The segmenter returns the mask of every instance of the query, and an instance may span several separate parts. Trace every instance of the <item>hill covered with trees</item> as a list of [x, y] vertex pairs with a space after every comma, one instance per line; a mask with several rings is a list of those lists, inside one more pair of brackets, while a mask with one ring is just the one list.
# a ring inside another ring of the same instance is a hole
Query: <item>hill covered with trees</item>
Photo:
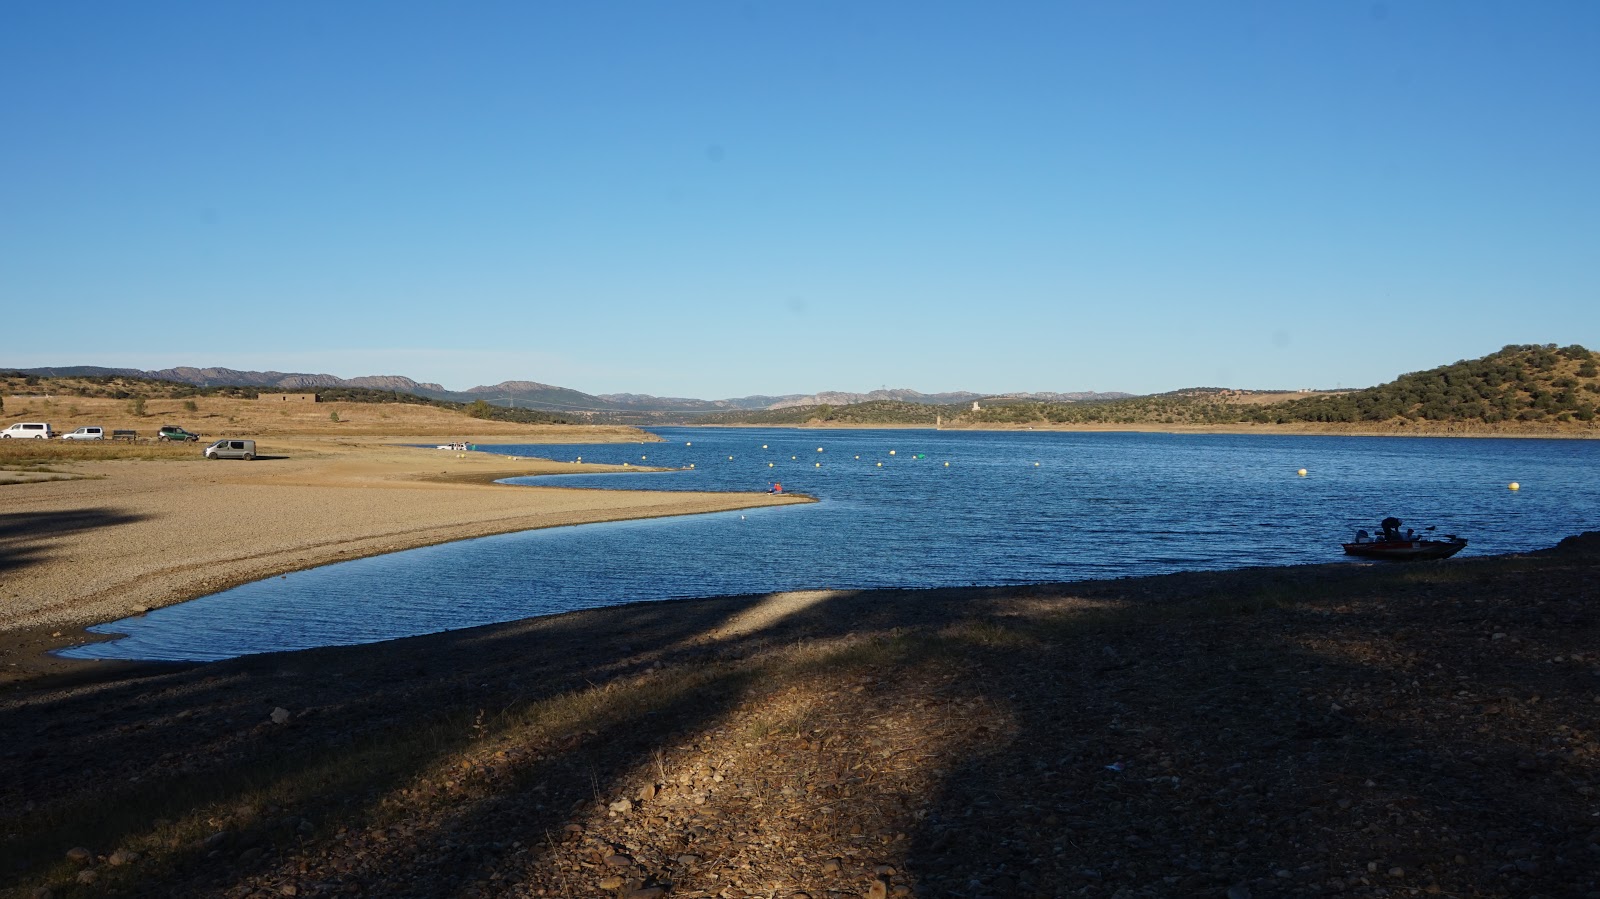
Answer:
[[1169, 426], [1182, 428], [1279, 426], [1336, 432], [1600, 434], [1600, 356], [1581, 346], [1547, 345], [1510, 345], [1489, 356], [1404, 375], [1374, 388], [1306, 396], [1296, 392], [1197, 388], [1129, 398], [1072, 402], [1038, 402], [997, 398], [972, 405], [931, 406], [880, 402], [841, 406], [820, 405], [759, 412], [730, 412], [696, 420], [706, 424], [862, 426], [939, 424], [954, 428]]

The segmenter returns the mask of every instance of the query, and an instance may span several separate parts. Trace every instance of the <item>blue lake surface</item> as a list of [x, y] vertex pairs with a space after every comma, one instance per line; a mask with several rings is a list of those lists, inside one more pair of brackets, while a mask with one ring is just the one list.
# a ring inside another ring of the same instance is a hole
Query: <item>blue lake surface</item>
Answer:
[[663, 443], [480, 447], [499, 454], [678, 468], [684, 470], [517, 479], [550, 485], [663, 490], [765, 491], [773, 482], [820, 499], [813, 505], [558, 528], [489, 537], [356, 560], [258, 582], [92, 629], [128, 637], [61, 652], [75, 658], [209, 660], [261, 652], [358, 643], [628, 602], [804, 589], [1018, 584], [1343, 560], [1339, 543], [1388, 515], [1471, 539], [1461, 557], [1545, 548], [1574, 533], [1600, 528], [1600, 441], [900, 430], [656, 429]]

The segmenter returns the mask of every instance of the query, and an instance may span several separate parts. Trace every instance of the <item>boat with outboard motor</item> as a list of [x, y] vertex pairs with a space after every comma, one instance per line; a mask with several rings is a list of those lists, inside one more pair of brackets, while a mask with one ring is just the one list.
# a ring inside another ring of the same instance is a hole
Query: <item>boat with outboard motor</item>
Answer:
[[[1353, 542], [1341, 544], [1345, 553], [1356, 557], [1392, 560], [1410, 560], [1443, 559], [1454, 555], [1467, 545], [1467, 540], [1451, 533], [1437, 538], [1407, 528], [1402, 531], [1402, 523], [1398, 518], [1390, 517], [1383, 520], [1379, 534], [1370, 534], [1365, 530], [1358, 530]], [[1431, 532], [1436, 529], [1430, 525], [1424, 532]]]

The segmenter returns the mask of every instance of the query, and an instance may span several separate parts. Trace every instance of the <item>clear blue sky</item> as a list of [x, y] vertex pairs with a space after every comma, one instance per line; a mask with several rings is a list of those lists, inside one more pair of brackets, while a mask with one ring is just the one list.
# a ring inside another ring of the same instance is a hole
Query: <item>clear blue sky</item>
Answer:
[[1600, 2], [1567, 2], [705, 2], [68, 2], [0, 3], [0, 367], [93, 364], [150, 368], [183, 365], [410, 376], [456, 389], [520, 378], [586, 390], [705, 397], [902, 387], [930, 391], [1158, 391], [1188, 386], [1362, 386], [1518, 343], [1600, 343]]

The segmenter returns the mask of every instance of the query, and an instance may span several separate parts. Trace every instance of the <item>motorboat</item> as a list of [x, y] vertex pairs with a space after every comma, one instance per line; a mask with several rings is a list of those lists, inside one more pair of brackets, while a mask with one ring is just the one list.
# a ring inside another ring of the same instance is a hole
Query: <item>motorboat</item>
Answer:
[[1383, 520], [1379, 534], [1370, 534], [1365, 530], [1357, 530], [1354, 542], [1342, 543], [1344, 552], [1349, 555], [1371, 559], [1404, 560], [1443, 559], [1454, 555], [1467, 545], [1467, 540], [1452, 534], [1432, 537], [1433, 527], [1428, 527], [1420, 534], [1409, 528], [1402, 530], [1402, 523], [1399, 519], [1391, 517]]

